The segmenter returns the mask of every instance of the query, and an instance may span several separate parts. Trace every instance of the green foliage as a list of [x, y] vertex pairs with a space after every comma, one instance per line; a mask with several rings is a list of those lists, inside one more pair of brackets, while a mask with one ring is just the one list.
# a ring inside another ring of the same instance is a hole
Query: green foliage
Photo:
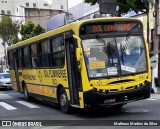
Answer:
[[21, 38], [22, 41], [30, 38], [43, 33], [45, 32], [45, 29], [40, 26], [39, 24], [35, 26], [31, 21], [29, 22], [25, 25], [21, 25], [20, 35], [21, 33], [22, 36], [22, 40]]
[[139, 11], [148, 13], [149, 9], [149, 7], [148, 2], [146, 2], [142, 0], [117, 0], [118, 4], [119, 2], [120, 10], [118, 10], [122, 13], [127, 13], [129, 11], [135, 11], [137, 14]]
[[91, 3], [91, 5], [94, 5], [100, 1], [98, 0], [84, 0], [85, 3]]
[[[146, 13], [148, 13], [149, 7], [147, 2], [144, 1], [146, 0], [117, 0], [117, 2], [120, 8], [118, 12], [118, 14], [126, 13], [130, 11], [135, 11], [137, 13], [140, 11], [144, 12], [144, 9]], [[84, 2], [89, 3], [92, 5], [94, 5], [100, 1], [98, 0], [84, 0]]]
[[2, 44], [5, 48], [6, 43], [8, 46], [14, 43], [13, 40], [14, 37], [17, 37], [19, 29], [19, 27], [18, 22], [13, 22], [10, 16], [3, 15], [0, 23], [0, 38], [1, 38], [3, 42]]

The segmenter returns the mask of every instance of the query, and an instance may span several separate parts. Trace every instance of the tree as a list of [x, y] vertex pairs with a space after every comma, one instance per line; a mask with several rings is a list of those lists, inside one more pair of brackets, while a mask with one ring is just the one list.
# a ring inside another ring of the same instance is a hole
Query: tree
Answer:
[[[143, 12], [148, 13], [149, 9], [148, 1], [147, 3], [146, 0], [117, 0], [117, 2], [120, 8], [118, 12], [119, 15], [125, 13], [129, 12], [130, 11], [135, 11], [137, 14], [139, 11]], [[100, 1], [98, 0], [84, 0], [84, 2], [89, 3], [92, 5], [94, 5]]]
[[45, 29], [40, 26], [39, 24], [35, 26], [30, 20], [27, 24], [23, 25], [21, 25], [20, 35], [21, 33], [22, 37], [21, 41], [22, 39], [22, 41], [35, 36], [41, 34], [45, 32]]
[[19, 28], [18, 22], [13, 22], [10, 16], [4, 15], [2, 15], [2, 18], [0, 24], [0, 38], [1, 38], [3, 42], [2, 45], [5, 47], [7, 43], [8, 46], [12, 44], [14, 44], [13, 39], [13, 38], [17, 38], [18, 40], [18, 36]]

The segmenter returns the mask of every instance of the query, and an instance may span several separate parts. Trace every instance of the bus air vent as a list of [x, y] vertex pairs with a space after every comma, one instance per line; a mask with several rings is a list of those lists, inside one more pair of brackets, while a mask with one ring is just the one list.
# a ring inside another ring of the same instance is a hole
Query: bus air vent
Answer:
[[118, 89], [111, 89], [110, 92], [114, 92], [118, 91]]
[[131, 86], [129, 87], [125, 88], [127, 89], [133, 89], [135, 87]]
[[136, 81], [133, 79], [129, 79], [127, 80], [123, 80], [115, 81], [107, 84], [112, 84], [121, 83], [133, 81]]

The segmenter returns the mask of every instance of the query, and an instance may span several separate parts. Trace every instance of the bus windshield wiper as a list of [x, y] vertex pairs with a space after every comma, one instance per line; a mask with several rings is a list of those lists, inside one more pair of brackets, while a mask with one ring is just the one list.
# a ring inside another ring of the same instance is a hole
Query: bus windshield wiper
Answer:
[[97, 34], [96, 33], [95, 37], [98, 41], [104, 44], [104, 47], [106, 43], [104, 39]]
[[121, 57], [122, 64], [124, 65], [124, 54], [123, 56], [124, 52], [124, 51], [122, 47], [122, 43], [120, 43], [120, 45]]
[[123, 49], [125, 51], [127, 48], [129, 44], [129, 39], [131, 32], [132, 32], [136, 29], [139, 24], [138, 23], [133, 26], [132, 27], [128, 32], [126, 35], [126, 37], [125, 42], [126, 42]]
[[138, 23], [136, 24], [133, 26], [131, 26], [133, 27], [129, 29], [127, 34], [126, 38], [130, 36], [131, 32], [132, 32], [136, 29], [139, 24]]

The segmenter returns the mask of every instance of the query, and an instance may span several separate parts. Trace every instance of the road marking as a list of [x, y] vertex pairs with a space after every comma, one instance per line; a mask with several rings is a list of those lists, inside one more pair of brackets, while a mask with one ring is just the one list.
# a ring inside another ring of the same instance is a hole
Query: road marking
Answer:
[[149, 110], [143, 109], [128, 109], [126, 110], [125, 111], [125, 112], [132, 113], [136, 113], [145, 112], [149, 112]]
[[9, 99], [14, 98], [12, 97], [7, 94], [0, 93], [0, 99]]
[[21, 93], [9, 93], [9, 95], [15, 95], [13, 94], [18, 95]]
[[149, 100], [159, 100], [156, 98], [148, 98], [150, 99], [146, 99]]
[[0, 106], [1, 106], [6, 109], [9, 110], [13, 110], [18, 109], [4, 102], [0, 102]]
[[26, 106], [32, 108], [41, 108], [37, 106], [27, 102], [23, 101], [16, 101], [16, 102]]

